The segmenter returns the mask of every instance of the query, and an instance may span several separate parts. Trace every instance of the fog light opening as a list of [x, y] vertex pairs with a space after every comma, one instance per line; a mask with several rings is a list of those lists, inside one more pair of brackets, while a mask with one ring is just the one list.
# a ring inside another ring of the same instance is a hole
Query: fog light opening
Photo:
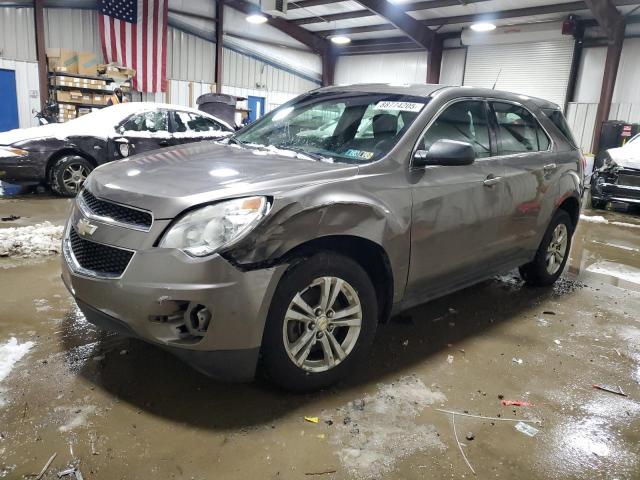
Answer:
[[204, 336], [208, 329], [212, 318], [212, 314], [206, 306], [198, 304], [193, 306], [188, 310], [187, 324], [190, 334], [196, 336]]

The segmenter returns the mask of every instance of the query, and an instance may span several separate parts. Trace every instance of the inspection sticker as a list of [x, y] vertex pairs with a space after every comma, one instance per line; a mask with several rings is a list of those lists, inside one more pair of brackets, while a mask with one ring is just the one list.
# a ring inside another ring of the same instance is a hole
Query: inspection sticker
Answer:
[[409, 102], [385, 101], [380, 101], [375, 105], [374, 110], [392, 110], [414, 112], [418, 112], [424, 107], [425, 103]]
[[361, 159], [368, 160], [372, 158], [374, 154], [373, 152], [359, 150], [353, 149], [349, 149], [343, 154], [348, 157]]

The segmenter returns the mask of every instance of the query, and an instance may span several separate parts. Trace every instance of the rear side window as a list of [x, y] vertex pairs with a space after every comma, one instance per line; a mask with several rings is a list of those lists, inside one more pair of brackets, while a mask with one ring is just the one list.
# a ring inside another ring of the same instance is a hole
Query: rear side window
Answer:
[[569, 126], [564, 116], [561, 111], [557, 110], [552, 110], [548, 109], [543, 111], [546, 115], [554, 124], [561, 132], [570, 144], [574, 146], [578, 146], [573, 136]]
[[498, 140], [498, 155], [508, 155], [548, 150], [550, 145], [550, 141], [545, 132], [530, 112], [524, 108], [513, 104], [494, 102], [492, 105], [495, 113], [498, 130], [497, 132]]

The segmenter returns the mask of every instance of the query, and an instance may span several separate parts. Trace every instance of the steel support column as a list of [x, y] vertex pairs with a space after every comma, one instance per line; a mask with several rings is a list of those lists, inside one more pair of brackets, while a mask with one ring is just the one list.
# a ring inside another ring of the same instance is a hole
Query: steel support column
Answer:
[[431, 48], [428, 52], [427, 63], [427, 75], [426, 82], [430, 84], [438, 84], [440, 80], [441, 67], [443, 50], [443, 39], [437, 34], [432, 41]]
[[42, 110], [48, 98], [48, 74], [45, 43], [44, 34], [44, 14], [43, 10], [44, 6], [44, 0], [35, 0], [34, 5], [35, 34], [36, 46], [36, 51], [38, 66], [40, 101], [40, 106]]
[[224, 29], [223, 31], [224, 23], [224, 0], [216, 0], [216, 47], [215, 70], [215, 75], [216, 93], [222, 93], [223, 79], [223, 45]]

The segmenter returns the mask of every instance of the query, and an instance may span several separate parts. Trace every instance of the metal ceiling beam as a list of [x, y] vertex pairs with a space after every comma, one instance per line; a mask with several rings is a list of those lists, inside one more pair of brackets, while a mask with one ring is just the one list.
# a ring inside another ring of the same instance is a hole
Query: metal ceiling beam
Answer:
[[292, 10], [311, 7], [331, 4], [336, 3], [340, 3], [346, 0], [303, 0], [295, 2], [290, 1], [288, 4], [288, 10]]
[[[576, 1], [567, 3], [546, 5], [535, 7], [530, 7], [477, 14], [435, 18], [419, 21], [423, 26], [436, 26], [469, 23], [480, 21], [517, 18], [556, 13], [567, 13], [590, 9], [584, 1]], [[388, 30], [393, 30], [393, 25], [386, 23], [360, 27], [353, 27], [359, 30], [351, 32], [346, 29], [329, 29], [316, 31], [316, 33], [323, 35], [358, 33], [364, 33]], [[614, 0], [614, 6], [626, 6], [639, 4], [640, 0]]]
[[[292, 23], [282, 18], [272, 16], [262, 13], [267, 19], [267, 23], [271, 26], [279, 30], [305, 45], [318, 54], [323, 54], [327, 46], [327, 40], [314, 33]], [[225, 0], [225, 5], [247, 14], [261, 13], [259, 5], [250, 2], [246, 0]]]
[[35, 0], [34, 5], [35, 40], [36, 44], [36, 53], [38, 66], [39, 84], [40, 108], [43, 109], [47, 101], [49, 93], [48, 76], [44, 30], [44, 4], [43, 0]]
[[[490, 1], [490, 0], [432, 0], [428, 1], [422, 1], [404, 5], [399, 9], [405, 12], [432, 10], [431, 9], [465, 5]], [[298, 19], [294, 21], [297, 25], [301, 25], [336, 21], [340, 20], [358, 18], [368, 17], [376, 15], [375, 13], [366, 9], [335, 14], [314, 16]], [[322, 0], [308, 0], [311, 1], [324, 1]]]
[[409, 15], [391, 3], [386, 0], [357, 0], [361, 5], [385, 19], [391, 24], [400, 30], [419, 45], [429, 50], [436, 39], [436, 34]]

